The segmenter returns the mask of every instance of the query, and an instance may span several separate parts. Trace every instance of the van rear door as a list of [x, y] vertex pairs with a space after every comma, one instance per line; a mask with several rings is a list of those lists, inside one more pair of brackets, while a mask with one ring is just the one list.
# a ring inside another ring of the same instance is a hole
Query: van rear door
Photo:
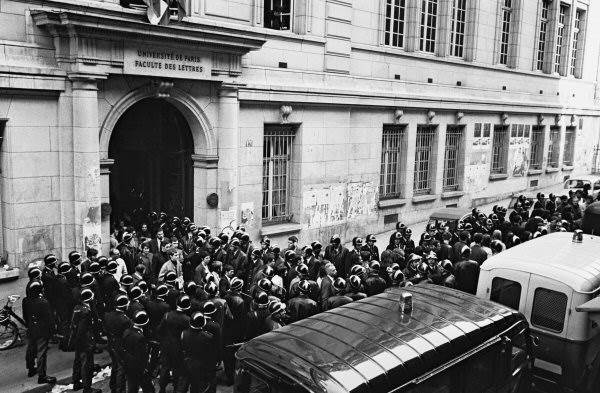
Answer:
[[529, 287], [530, 273], [519, 271], [504, 269], [495, 269], [491, 271], [488, 278], [485, 298], [489, 299], [496, 302], [525, 313], [528, 289]]

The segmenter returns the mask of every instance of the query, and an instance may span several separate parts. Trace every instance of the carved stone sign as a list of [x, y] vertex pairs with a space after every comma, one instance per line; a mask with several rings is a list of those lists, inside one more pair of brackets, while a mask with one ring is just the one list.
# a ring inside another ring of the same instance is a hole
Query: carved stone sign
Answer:
[[199, 79], [211, 79], [211, 72], [212, 58], [211, 53], [205, 52], [200, 52], [188, 49], [183, 49], [145, 45], [143, 44], [127, 43], [124, 49], [124, 65], [123, 72], [126, 74], [131, 74], [172, 78]]

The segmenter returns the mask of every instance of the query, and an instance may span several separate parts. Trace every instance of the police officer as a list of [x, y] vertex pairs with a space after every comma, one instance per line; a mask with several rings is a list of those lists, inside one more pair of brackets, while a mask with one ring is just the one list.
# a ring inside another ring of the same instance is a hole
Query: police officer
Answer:
[[[57, 260], [56, 256], [53, 254], [49, 254], [44, 257], [44, 267], [42, 271], [41, 279], [44, 291], [44, 296], [48, 302], [54, 317], [58, 317], [57, 312], [57, 304], [59, 300], [58, 286], [59, 284], [57, 275], [55, 271]], [[53, 332], [56, 326], [52, 326]]]
[[373, 296], [380, 293], [384, 292], [387, 286], [386, 282], [380, 275], [380, 265], [378, 261], [373, 261], [370, 265], [370, 271], [367, 276], [364, 283], [365, 292], [367, 296]]
[[124, 331], [122, 339], [124, 364], [127, 380], [127, 393], [137, 393], [141, 386], [143, 393], [154, 393], [154, 389], [151, 378], [148, 371], [148, 361], [150, 352], [147, 338], [144, 335], [143, 329], [149, 323], [149, 318], [146, 312], [142, 310], [137, 312], [133, 319], [133, 325]]
[[351, 298], [347, 296], [344, 296], [344, 291], [346, 287], [346, 282], [343, 278], [337, 277], [333, 283], [334, 295], [330, 297], [325, 301], [323, 303], [323, 312], [346, 304], [352, 302]]
[[168, 289], [166, 285], [163, 284], [158, 286], [154, 292], [154, 298], [150, 299], [147, 303], [146, 308], [149, 318], [149, 337], [152, 339], [158, 339], [157, 329], [165, 314], [170, 311], [170, 307], [166, 301], [165, 302], [165, 297], [168, 293]]
[[356, 275], [351, 275], [348, 280], [349, 291], [345, 295], [349, 297], [354, 301], [359, 300], [366, 298], [367, 296], [362, 290], [362, 283], [360, 278]]
[[73, 315], [73, 320], [75, 332], [74, 338], [75, 352], [75, 356], [73, 366], [73, 390], [78, 390], [83, 388], [83, 393], [101, 393], [100, 389], [91, 388], [92, 382], [94, 359], [94, 352], [95, 336], [92, 310], [91, 305], [94, 299], [94, 293], [90, 288], [86, 288], [81, 291], [80, 298], [80, 303], [74, 308]]
[[187, 382], [190, 386], [190, 392], [193, 393], [205, 392], [209, 389], [211, 372], [214, 373], [214, 366], [216, 362], [215, 344], [213, 335], [205, 329], [206, 323], [206, 317], [200, 312], [195, 312], [190, 319], [189, 328], [183, 331], [182, 336], [182, 345], [186, 370]]
[[251, 309], [248, 313], [247, 318], [246, 335], [246, 340], [249, 340], [263, 334], [268, 332], [265, 323], [265, 321], [269, 314], [268, 311], [269, 298], [267, 293], [263, 291], [257, 291], [253, 297]]
[[142, 303], [143, 299], [142, 299], [144, 295], [142, 289], [137, 285], [132, 287], [129, 293], [129, 298], [130, 302], [129, 306], [127, 310], [127, 316], [132, 320], [138, 311], [146, 311]]
[[124, 331], [132, 326], [132, 322], [126, 314], [126, 311], [129, 305], [129, 299], [125, 294], [120, 294], [114, 302], [115, 309], [105, 313], [104, 320], [104, 326], [108, 340], [108, 347], [112, 365], [109, 385], [112, 393], [124, 393], [126, 386], [126, 380], [123, 355], [122, 350], [122, 340]]
[[286, 307], [285, 303], [275, 301], [270, 303], [268, 307], [269, 315], [265, 321], [268, 331], [273, 331], [282, 327], [285, 326], [286, 315], [285, 313]]
[[[182, 331], [187, 328], [189, 324], [189, 317], [186, 313], [190, 309], [191, 303], [189, 296], [185, 295], [181, 295], [176, 303], [176, 309], [166, 313], [158, 328], [160, 340], [161, 358], [161, 368], [159, 380], [160, 393], [164, 393], [169, 380], [169, 373], [172, 372], [173, 376], [173, 384], [175, 387], [175, 391], [179, 392], [181, 388], [179, 384], [179, 377], [183, 370], [183, 356], [180, 339]], [[183, 385], [185, 380], [181, 380]]]
[[[46, 370], [48, 343], [53, 327], [53, 316], [48, 302], [43, 296], [43, 286], [41, 281], [34, 280], [29, 284], [29, 293], [23, 300], [23, 314], [27, 329], [26, 366], [28, 370], [28, 378], [38, 374], [38, 384], [44, 384], [48, 383], [55, 384], [56, 378], [46, 375]], [[35, 366], [35, 360], [37, 357], [37, 369]]]
[[244, 337], [247, 313], [246, 303], [243, 295], [241, 291], [244, 285], [243, 280], [234, 277], [231, 282], [230, 291], [226, 294], [224, 298], [227, 303], [233, 318], [232, 322], [224, 327], [223, 336], [224, 347], [223, 356], [224, 368], [227, 386], [232, 385], [234, 381], [235, 361], [236, 344], [244, 341]]
[[288, 302], [288, 308], [290, 317], [292, 322], [307, 318], [318, 313], [318, 306], [315, 300], [314, 300], [309, 297], [311, 290], [311, 285], [308, 280], [302, 280], [297, 284], [298, 295], [292, 298]]

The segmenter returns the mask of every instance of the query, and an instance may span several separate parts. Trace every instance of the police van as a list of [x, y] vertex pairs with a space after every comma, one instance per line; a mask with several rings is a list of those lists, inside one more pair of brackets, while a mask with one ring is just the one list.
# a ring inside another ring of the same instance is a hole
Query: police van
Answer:
[[477, 291], [477, 297], [491, 300], [520, 311], [528, 320], [531, 327], [534, 361], [533, 380], [536, 391], [557, 391], [600, 392], [600, 297], [600, 237], [582, 234], [578, 233], [559, 232], [540, 237], [509, 249], [486, 260], [481, 267]]
[[531, 360], [531, 343], [528, 325], [523, 315], [515, 310], [450, 288], [428, 284], [403, 288], [391, 288], [381, 294], [348, 304], [294, 323], [246, 342], [236, 353], [237, 365], [235, 392], [292, 392], [353, 392], [527, 392], [529, 387]]

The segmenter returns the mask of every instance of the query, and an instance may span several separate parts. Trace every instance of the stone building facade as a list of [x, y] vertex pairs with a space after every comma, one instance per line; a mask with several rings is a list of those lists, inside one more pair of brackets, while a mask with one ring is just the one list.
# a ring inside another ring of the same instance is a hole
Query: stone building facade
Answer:
[[267, 234], [283, 245], [290, 234], [298, 234], [301, 241], [327, 241], [334, 232], [346, 238], [391, 229], [398, 219], [411, 224], [426, 218], [433, 209], [448, 206], [466, 207], [516, 192], [561, 183], [566, 177], [591, 173], [600, 131], [599, 73], [600, 37], [600, 5], [588, 0], [188, 0], [183, 20], [174, 14], [168, 26], [151, 25], [142, 6], [122, 7], [119, 0], [2, 0], [0, 7], [0, 79], [1, 182], [0, 249], [11, 265], [22, 265], [51, 251], [64, 257], [73, 248], [100, 247], [107, 253], [111, 223], [139, 207], [192, 218], [218, 232], [243, 224], [255, 240]]

